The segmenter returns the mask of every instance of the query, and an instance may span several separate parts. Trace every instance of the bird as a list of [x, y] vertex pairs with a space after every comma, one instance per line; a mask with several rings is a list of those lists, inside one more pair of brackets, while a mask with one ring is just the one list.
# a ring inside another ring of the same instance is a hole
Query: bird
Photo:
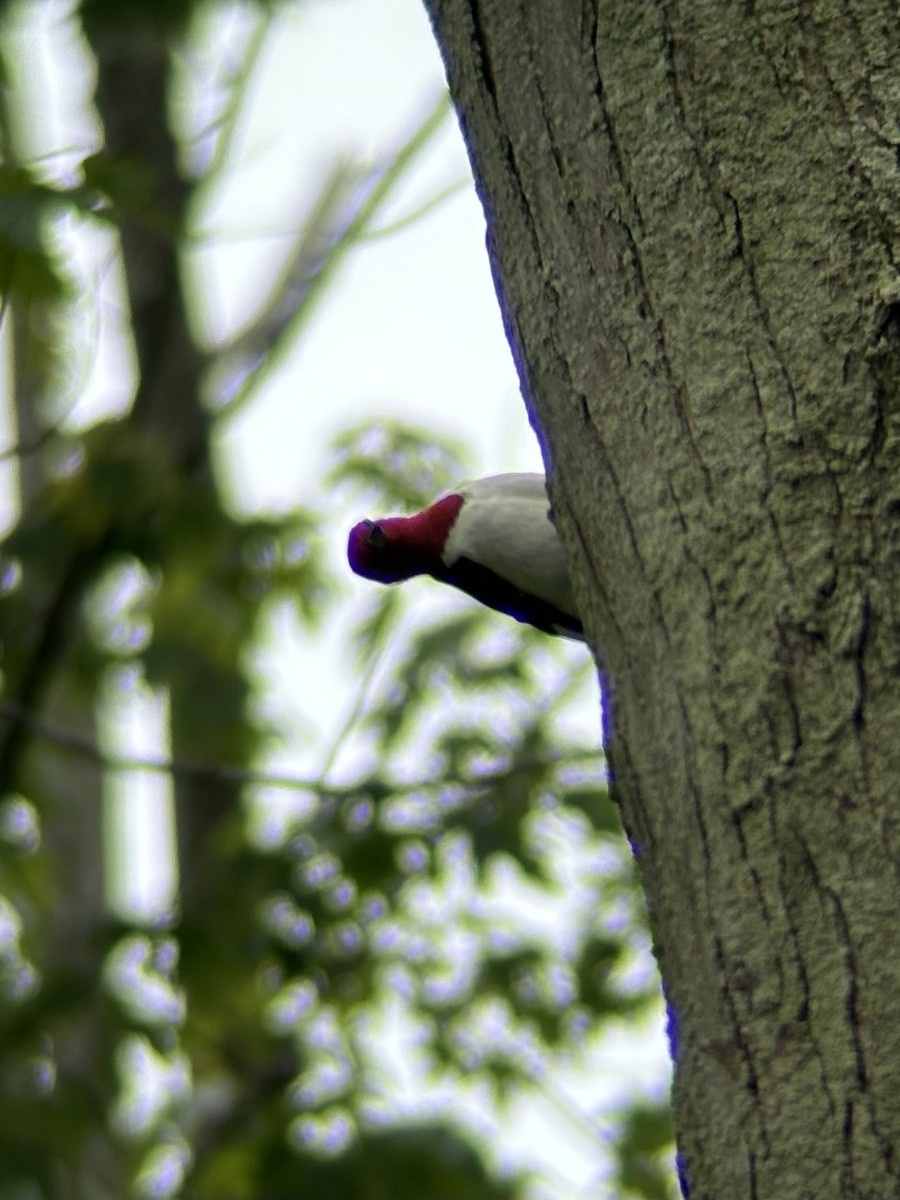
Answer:
[[364, 578], [389, 585], [423, 574], [459, 589], [484, 605], [549, 634], [585, 641], [583, 626], [576, 609], [563, 547], [552, 518], [544, 475], [536, 473], [508, 473], [465, 482], [442, 494], [429, 506], [414, 515], [360, 521], [349, 531], [348, 558], [352, 571]]

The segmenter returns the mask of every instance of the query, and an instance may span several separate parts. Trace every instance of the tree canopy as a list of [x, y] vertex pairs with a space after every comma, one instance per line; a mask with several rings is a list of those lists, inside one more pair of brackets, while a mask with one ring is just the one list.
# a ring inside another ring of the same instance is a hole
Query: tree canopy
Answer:
[[[331, 506], [352, 501], [399, 511], [419, 506], [471, 470], [466, 451], [427, 429], [374, 420], [345, 431], [332, 446], [330, 470], [305, 508], [265, 515], [235, 512], [216, 461], [215, 438], [309, 329], [311, 313], [349, 254], [383, 223], [384, 208], [447, 116], [444, 101], [397, 152], [372, 165], [337, 158], [253, 321], [225, 345], [200, 344], [191, 307], [192, 216], [199, 198], [223, 170], [267, 27], [267, 8], [254, 9], [227, 68], [215, 58], [225, 7], [89, 0], [59, 21], [73, 48], [62, 77], [96, 135], [58, 157], [31, 157], [20, 130], [66, 93], [25, 91], [15, 59], [23, 31], [41, 28], [41, 6], [6, 5], [0, 45], [5, 81], [0, 119], [0, 254], [13, 438], [3, 458], [16, 466], [15, 513], [0, 549], [0, 1023], [0, 1198], [311, 1196], [390, 1200], [565, 1194], [565, 1127], [587, 1144], [616, 1195], [660, 1199], [673, 1189], [668, 1104], [648, 1091], [592, 1109], [590, 1078], [605, 1071], [609, 1029], [641, 1028], [660, 1008], [643, 909], [598, 747], [571, 735], [571, 707], [591, 703], [589, 659], [469, 606], [417, 620], [395, 590], [361, 599], [352, 642], [356, 702], [321, 754], [321, 771], [301, 777], [273, 768], [279, 745], [297, 734], [262, 705], [258, 649], [281, 615], [314, 640], [341, 589], [319, 535]], [[110, 829], [113, 793], [132, 804], [147, 776], [163, 781], [176, 818], [172, 904], [140, 918], [110, 905], [109, 871], [132, 870], [148, 848]], [[121, 339], [134, 376], [120, 414], [99, 421], [78, 415], [112, 301], [123, 312]], [[137, 695], [156, 698], [170, 752], [125, 756], [104, 742], [110, 714]], [[510, 1127], [535, 1116], [563, 1130], [558, 1153], [506, 1149]], [[176, 74], [187, 55], [208, 81], [204, 112], [173, 115]], [[356, 748], [354, 774], [332, 769], [350, 741]], [[610, 1127], [618, 1131], [612, 1156], [602, 1153]]]

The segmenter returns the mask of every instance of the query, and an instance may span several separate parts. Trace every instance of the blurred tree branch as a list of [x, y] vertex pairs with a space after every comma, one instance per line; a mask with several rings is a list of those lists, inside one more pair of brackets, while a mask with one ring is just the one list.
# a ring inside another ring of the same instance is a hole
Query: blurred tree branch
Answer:
[[[355, 799], [372, 784], [364, 779], [343, 785], [327, 784], [324, 772], [314, 776], [303, 776], [250, 769], [234, 765], [201, 763], [174, 759], [110, 754], [102, 750], [96, 742], [78, 733], [34, 716], [29, 710], [11, 702], [0, 699], [0, 721], [14, 721], [22, 724], [33, 737], [53, 743], [95, 764], [105, 771], [141, 771], [189, 781], [198, 781], [231, 786], [259, 786], [313, 794], [322, 799]], [[551, 771], [561, 767], [596, 765], [599, 758], [596, 749], [578, 750], [573, 748], [562, 754], [517, 759], [502, 767], [491, 767], [468, 774], [425, 776], [410, 780], [379, 779], [378, 791], [392, 797], [424, 792], [436, 788], [487, 791], [520, 775]]]

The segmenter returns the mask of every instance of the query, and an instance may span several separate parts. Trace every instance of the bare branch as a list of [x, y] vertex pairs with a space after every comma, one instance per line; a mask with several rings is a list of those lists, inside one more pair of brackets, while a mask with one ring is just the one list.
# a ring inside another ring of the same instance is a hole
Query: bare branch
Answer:
[[[26, 708], [12, 701], [0, 700], [0, 719], [28, 730], [33, 736], [52, 743], [96, 764], [102, 770], [114, 772], [145, 772], [168, 775], [175, 779], [198, 780], [234, 785], [261, 786], [294, 791], [313, 792], [322, 799], [343, 799], [357, 796], [372, 782], [365, 780], [343, 785], [326, 784], [323, 777], [306, 777], [244, 768], [233, 765], [199, 763], [163, 758], [109, 754], [89, 738], [35, 716]], [[597, 750], [576, 750], [563, 754], [517, 761], [506, 767], [454, 777], [431, 777], [408, 781], [379, 781], [387, 795], [406, 795], [441, 787], [451, 787], [483, 791], [519, 774], [598, 762]]]

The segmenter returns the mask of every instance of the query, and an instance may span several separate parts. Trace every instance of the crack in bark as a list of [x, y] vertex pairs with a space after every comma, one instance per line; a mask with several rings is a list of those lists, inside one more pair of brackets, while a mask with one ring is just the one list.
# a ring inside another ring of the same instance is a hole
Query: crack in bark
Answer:
[[699, 467], [707, 500], [712, 501], [714, 493], [711, 474], [693, 430], [687, 398], [687, 389], [676, 377], [673, 361], [669, 352], [664, 324], [657, 310], [644, 269], [636, 232], [644, 238], [646, 228], [637, 194], [626, 166], [626, 157], [618, 139], [610, 108], [605, 99], [605, 92], [596, 41], [593, 48], [593, 63], [595, 75], [595, 85], [593, 89], [613, 166], [628, 200], [630, 215], [634, 220], [635, 230], [624, 213], [619, 224], [626, 241], [638, 293], [642, 300], [642, 315], [647, 315], [655, 328], [658, 353], [675, 406]]
[[[830, 69], [826, 55], [823, 51], [821, 39], [814, 32], [810, 38], [800, 42], [804, 48], [813, 41], [820, 52], [815, 56], [807, 54], [804, 59], [804, 67], [809, 74], [821, 79], [833, 100], [835, 111], [843, 117], [843, 131], [853, 154], [850, 169], [866, 186], [869, 201], [885, 215], [885, 207], [882, 202], [883, 190], [872, 178], [867, 168], [865, 155], [858, 151], [858, 132], [864, 129], [874, 141], [893, 146], [898, 143], [882, 134], [873, 121], [866, 120], [863, 114], [866, 110], [873, 112], [876, 106], [876, 99], [870, 83], [869, 70], [865, 67], [859, 70], [854, 79], [855, 89], [851, 97], [857, 104], [855, 111], [849, 107], [840, 85], [841, 81]], [[843, 4], [843, 14], [847, 26], [855, 35], [858, 60], [878, 71], [878, 63], [872, 63], [869, 47], [853, 6]], [[879, 242], [883, 249], [886, 261], [893, 264], [896, 260], [896, 249], [893, 233], [887, 229], [879, 229]], [[817, 29], [814, 19], [810, 19], [802, 24], [810, 32]], [[888, 115], [882, 111], [882, 121]]]
[[[686, 137], [691, 147], [695, 164], [705, 186], [706, 192], [718, 213], [723, 230], [727, 232], [727, 213], [730, 206], [733, 220], [735, 255], [740, 261], [749, 284], [750, 295], [761, 322], [771, 351], [781, 371], [790, 401], [790, 415], [793, 426], [797, 430], [797, 398], [785, 358], [778, 347], [767, 308], [764, 304], [752, 255], [744, 237], [740, 210], [736, 199], [723, 184], [711, 159], [703, 153], [703, 141], [690, 118], [675, 59], [675, 43], [668, 4], [660, 4], [665, 32], [663, 43], [667, 74], [675, 109]], [[755, 394], [761, 400], [758, 385]]]
[[[744, 1065], [747, 1090], [753, 1099], [752, 1114], [758, 1123], [758, 1131], [761, 1143], [768, 1157], [771, 1149], [771, 1142], [766, 1123], [764, 1107], [756, 1103], [760, 1090], [760, 1080], [754, 1064], [754, 1055], [749, 1041], [744, 1032], [737, 1002], [729, 982], [731, 975], [729, 968], [728, 959], [721, 936], [717, 933], [714, 938], [715, 956], [720, 978], [723, 982], [720, 993], [729, 1016], [735, 1046]], [[747, 1136], [747, 1130], [742, 1126], [741, 1133], [744, 1139], [748, 1158], [752, 1151], [753, 1136]]]
[[[822, 879], [810, 846], [800, 832], [795, 830], [794, 835], [804, 857], [804, 864], [812, 880], [814, 889], [829, 900], [839, 929], [847, 966], [846, 1024], [849, 1034], [855, 1069], [857, 1094], [867, 1115], [869, 1126], [888, 1175], [897, 1178], [896, 1154], [889, 1140], [879, 1129], [875, 1100], [869, 1086], [869, 1074], [862, 1034], [863, 1023], [861, 1019], [859, 986], [861, 971], [850, 924], [839, 893]], [[844, 1146], [843, 1191], [849, 1194], [855, 1191], [857, 1184], [854, 1167], [855, 1104], [852, 1097], [845, 1103], [842, 1130]], [[802, 953], [791, 917], [789, 905], [785, 904], [785, 910], [795, 945], [798, 966], [803, 964]], [[823, 1088], [835, 1113], [834, 1102], [823, 1067]], [[810, 1036], [814, 1045], [819, 1046], [810, 1027]]]
[[789, 412], [792, 424], [799, 442], [802, 446], [803, 438], [798, 425], [798, 400], [786, 359], [779, 346], [772, 324], [767, 305], [765, 304], [752, 251], [745, 238], [738, 203], [734, 196], [726, 191], [722, 194], [732, 207], [734, 216], [737, 252], [749, 289], [749, 294], [760, 321], [768, 346], [779, 369], [784, 382], [789, 402]]
[[759, 415], [763, 430], [762, 444], [765, 452], [763, 456], [764, 468], [764, 474], [767, 486], [763, 493], [764, 501], [772, 491], [771, 462], [768, 452], [768, 444], [770, 436], [770, 431], [766, 407], [763, 401], [755, 364], [750, 349], [745, 346], [745, 355], [750, 374], [751, 387], [756, 409]]
[[749, 1200], [759, 1200], [759, 1189], [756, 1160], [756, 1156], [751, 1148], [748, 1157], [748, 1163], [749, 1185], [750, 1189], [749, 1196]]
[[604, 586], [602, 578], [595, 566], [590, 550], [590, 539], [586, 537], [577, 516], [573, 510], [569, 507], [569, 516], [570, 522], [579, 540], [583, 556], [591, 575], [593, 590], [600, 598], [603, 605], [605, 617], [615, 632], [616, 637], [623, 646], [625, 645], [624, 632], [615, 615], [616, 610]]
[[[554, 135], [554, 131], [546, 96], [541, 80], [541, 75], [535, 71], [534, 83], [539, 103], [538, 108], [543, 122], [547, 137], [547, 145], [556, 170], [557, 176], [561, 184], [565, 183], [566, 175], [558, 140]], [[568, 216], [573, 217], [573, 205], [570, 200], [565, 207]], [[581, 238], [582, 243], [585, 238]]]
[[[873, 465], [881, 456], [888, 438], [888, 417], [891, 410], [891, 403], [884, 378], [883, 364], [890, 361], [890, 350], [892, 341], [895, 347], [900, 341], [900, 301], [892, 299], [884, 307], [870, 342], [872, 358], [869, 368], [873, 381], [872, 395], [875, 407], [875, 416], [870, 444], [870, 461]], [[900, 162], [898, 162], [898, 173], [900, 173]]]
[[[800, 710], [795, 691], [790, 675], [785, 668], [783, 679], [784, 683], [783, 692], [792, 729], [792, 742], [789, 751], [781, 751], [776, 760], [783, 764], [787, 755], [787, 762], [793, 762], [797, 757], [804, 743]], [[782, 652], [784, 663], [792, 663], [793, 655], [786, 625], [780, 617], [776, 617], [774, 626], [778, 639], [778, 648]]]
[[[482, 17], [480, 0], [471, 0], [469, 8], [471, 19], [471, 32], [472, 44], [476, 51], [474, 61], [480, 70], [484, 91], [492, 101], [495, 115], [499, 114], [499, 103], [495, 77], [493, 71], [484, 21]], [[499, 120], [495, 123], [498, 135], [501, 126]]]
[[[779, 888], [782, 898], [782, 906], [793, 949], [792, 962], [796, 970], [801, 993], [801, 1001], [795, 1018], [806, 1025], [810, 1044], [814, 1052], [824, 1095], [828, 1104], [832, 1117], [836, 1117], [838, 1109], [835, 1097], [832, 1091], [826, 1067], [828, 1057], [823, 1051], [819, 1040], [816, 1036], [812, 1014], [811, 987], [800, 939], [800, 930], [793, 918], [787, 883], [788, 867], [783, 850], [785, 844], [782, 833], [778, 828], [776, 799], [773, 795], [773, 800], [769, 807], [770, 822], [775, 844], [783, 847], [778, 859]], [[814, 886], [819, 890], [818, 875], [814, 860], [800, 834], [795, 834], [808, 860], [807, 865], [813, 879]]]
[[794, 573], [783, 540], [780, 527], [770, 501], [774, 486], [769, 440], [770, 433], [766, 408], [764, 404], [754, 361], [751, 353], [748, 348], [745, 353], [750, 373], [751, 388], [763, 426], [762, 450], [760, 457], [763, 474], [764, 486], [760, 496], [760, 502], [764, 510], [777, 547], [780, 561], [785, 570], [790, 587], [794, 586]]
[[[890, 1142], [880, 1130], [875, 1101], [869, 1086], [869, 1074], [863, 1042], [860, 1009], [859, 983], [861, 971], [854, 944], [850, 923], [838, 892], [826, 885], [821, 885], [832, 903], [846, 953], [849, 983], [846, 1001], [847, 1007], [847, 1019], [855, 1062], [858, 1093], [867, 1115], [870, 1128], [880, 1152], [887, 1174], [896, 1178], [897, 1174], [896, 1154]], [[851, 1165], [853, 1161], [853, 1141], [845, 1139], [845, 1152]], [[853, 1097], [847, 1101], [851, 1113], [850, 1134], [852, 1129]], [[804, 847], [809, 855], [809, 850], [804, 841]]]
[[870, 784], [869, 774], [866, 763], [865, 742], [861, 735], [865, 722], [865, 710], [868, 693], [868, 683], [865, 665], [865, 655], [871, 631], [871, 604], [867, 589], [863, 589], [860, 598], [860, 626], [852, 648], [855, 680], [856, 684], [856, 700], [853, 711], [853, 722], [859, 736], [861, 763], [867, 790]]
[[[674, 365], [668, 349], [664, 324], [657, 310], [644, 269], [637, 238], [628, 220], [621, 220], [621, 226], [627, 242], [633, 270], [646, 313], [655, 327], [660, 357], [670, 391], [676, 402], [676, 408], [700, 469], [706, 496], [711, 501], [713, 497], [711, 473], [696, 438], [691, 421], [686, 389], [682, 383], [676, 381]], [[641, 237], [645, 236], [645, 226], [636, 192], [625, 164], [625, 156], [616, 136], [613, 119], [605, 99], [605, 94], [599, 62], [595, 46], [594, 61], [596, 80], [595, 92], [606, 137], [619, 179], [625, 191]]]

